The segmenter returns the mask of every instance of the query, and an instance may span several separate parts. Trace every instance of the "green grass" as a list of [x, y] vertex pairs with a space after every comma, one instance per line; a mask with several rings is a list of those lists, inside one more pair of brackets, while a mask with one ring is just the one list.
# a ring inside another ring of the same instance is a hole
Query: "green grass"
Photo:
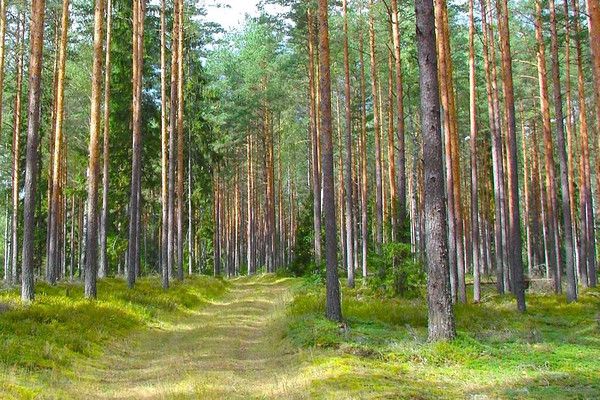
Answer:
[[329, 322], [323, 317], [324, 291], [316, 285], [306, 284], [297, 294], [288, 311], [288, 337], [295, 345], [305, 349], [306, 356], [304, 374], [311, 377], [311, 396], [317, 398], [400, 398], [423, 399], [452, 398], [505, 399], [600, 399], [600, 290], [585, 292], [578, 303], [568, 305], [562, 297], [550, 295], [528, 295], [528, 313], [519, 315], [510, 296], [487, 295], [482, 303], [456, 306], [458, 338], [450, 343], [428, 343], [426, 303], [423, 299], [406, 300], [378, 297], [367, 289], [343, 290], [343, 310], [347, 326]]
[[14, 289], [0, 292], [0, 397], [26, 398], [35, 396], [37, 384], [54, 376], [71, 376], [77, 372], [72, 369], [78, 360], [100, 357], [106, 345], [111, 341], [125, 337], [134, 331], [163, 323], [167, 319], [197, 309], [206, 303], [223, 295], [227, 290], [228, 284], [224, 281], [206, 277], [194, 277], [186, 280], [184, 284], [174, 283], [168, 291], [163, 291], [157, 278], [146, 278], [139, 280], [134, 290], [128, 290], [125, 281], [114, 279], [101, 280], [98, 285], [98, 301], [84, 300], [82, 286], [74, 284], [61, 284], [54, 287], [39, 283], [36, 287], [36, 301], [30, 305], [21, 305], [18, 291]]

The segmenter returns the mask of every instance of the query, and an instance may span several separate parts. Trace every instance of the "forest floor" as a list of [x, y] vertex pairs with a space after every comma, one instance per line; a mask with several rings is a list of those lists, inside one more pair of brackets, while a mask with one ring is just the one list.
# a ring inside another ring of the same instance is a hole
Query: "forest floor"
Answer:
[[71, 286], [52, 288], [42, 286], [38, 302], [24, 310], [7, 302], [12, 296], [0, 295], [0, 304], [10, 304], [0, 312], [0, 362], [6, 369], [0, 372], [0, 398], [83, 399], [511, 399], [600, 399], [600, 290], [587, 291], [576, 304], [566, 304], [562, 297], [547, 295], [528, 295], [529, 309], [525, 315], [517, 314], [511, 297], [486, 294], [482, 303], [456, 306], [458, 339], [450, 343], [428, 343], [426, 339], [426, 305], [422, 299], [389, 299], [366, 287], [343, 289], [345, 324], [331, 323], [323, 318], [324, 292], [322, 286], [305, 279], [265, 276], [222, 281], [204, 277], [190, 279], [163, 293], [157, 280], [140, 281], [135, 291], [127, 291], [123, 283], [116, 280], [103, 281], [100, 293], [113, 293], [99, 302], [86, 302], [73, 293]]

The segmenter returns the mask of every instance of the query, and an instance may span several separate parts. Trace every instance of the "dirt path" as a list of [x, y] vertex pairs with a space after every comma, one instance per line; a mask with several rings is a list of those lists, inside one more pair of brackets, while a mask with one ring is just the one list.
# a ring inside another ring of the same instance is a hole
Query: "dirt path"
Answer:
[[304, 397], [296, 379], [298, 364], [297, 355], [282, 339], [281, 315], [290, 299], [292, 282], [288, 280], [268, 281], [239, 279], [233, 282], [231, 291], [220, 301], [190, 315], [148, 331], [142, 332], [108, 349], [106, 355], [101, 359], [79, 367], [80, 375], [65, 391], [65, 396], [86, 399], [168, 399], [295, 398]]

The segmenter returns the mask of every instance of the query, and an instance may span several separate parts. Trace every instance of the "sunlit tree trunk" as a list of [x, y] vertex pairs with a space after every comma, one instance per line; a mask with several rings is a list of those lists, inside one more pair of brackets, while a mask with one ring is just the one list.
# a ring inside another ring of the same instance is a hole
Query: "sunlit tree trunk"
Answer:
[[64, 107], [65, 71], [68, 29], [69, 25], [69, 0], [63, 0], [62, 5], [61, 32], [57, 68], [55, 110], [54, 123], [53, 146], [54, 154], [52, 157], [52, 173], [49, 179], [51, 179], [51, 199], [48, 220], [50, 224], [50, 233], [47, 262], [47, 269], [46, 273], [48, 282], [52, 284], [56, 283], [58, 277], [59, 225], [58, 216], [60, 204], [60, 193], [59, 182], [61, 178], [59, 171], [63, 156], [62, 154]]
[[98, 231], [97, 226], [98, 220], [97, 216], [98, 200], [99, 150], [99, 139], [101, 124], [101, 107], [102, 85], [103, 39], [104, 5], [104, 0], [96, 0], [94, 15], [94, 34], [91, 106], [89, 156], [89, 171], [87, 190], [87, 221], [85, 273], [85, 298], [96, 298], [96, 282], [98, 259], [97, 261], [98, 243], [97, 239]]
[[415, 7], [420, 89], [422, 145], [424, 170], [426, 184], [424, 213], [426, 225], [426, 255], [428, 275], [428, 294], [429, 314], [428, 327], [430, 340], [445, 340], [454, 338], [455, 330], [449, 281], [449, 273], [447, 235], [447, 222], [444, 179], [440, 115], [440, 105], [434, 12], [432, 0], [416, 0]]
[[[45, 0], [31, 0], [30, 32], [29, 83], [28, 116], [24, 194], [22, 265], [22, 282], [21, 297], [24, 302], [31, 302], [34, 298], [34, 256], [35, 216], [37, 181], [39, 154], [38, 148], [40, 123], [41, 87], [43, 52], [43, 43], [45, 8]], [[16, 245], [14, 251], [16, 254]]]
[[[587, 7], [588, 23], [591, 51], [593, 71], [595, 83], [596, 115], [596, 120], [599, 127], [600, 125], [600, 40], [597, 38], [600, 38], [600, 0], [587, 0]], [[597, 176], [600, 176], [600, 168], [597, 167]], [[598, 142], [600, 145], [600, 137]]]
[[161, 80], [161, 218], [161, 265], [162, 285], [163, 289], [168, 289], [169, 285], [168, 244], [169, 220], [169, 188], [168, 184], [169, 168], [169, 138], [167, 114], [168, 110], [166, 64], [166, 20], [165, 16], [166, 0], [161, 0], [160, 26], [161, 48], [160, 56]]
[[129, 224], [127, 264], [128, 271], [127, 275], [128, 287], [131, 288], [135, 285], [137, 274], [137, 267], [139, 260], [139, 242], [140, 230], [139, 223], [140, 219], [141, 181], [141, 152], [142, 148], [141, 137], [141, 113], [142, 77], [143, 55], [143, 26], [145, 7], [145, 0], [133, 0], [133, 74], [132, 125], [133, 129], [131, 191], [130, 195]]

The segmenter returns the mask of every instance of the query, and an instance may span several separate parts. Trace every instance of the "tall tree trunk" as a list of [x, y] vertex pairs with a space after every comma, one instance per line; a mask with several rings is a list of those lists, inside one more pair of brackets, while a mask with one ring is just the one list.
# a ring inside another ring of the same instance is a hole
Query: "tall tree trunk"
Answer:
[[481, 285], [479, 259], [479, 240], [480, 236], [479, 227], [478, 186], [477, 163], [477, 138], [478, 134], [477, 117], [477, 103], [475, 57], [475, 45], [474, 4], [474, 0], [469, 0], [469, 76], [470, 98], [470, 139], [471, 161], [471, 233], [473, 261], [474, 296], [473, 298], [475, 302], [481, 301]]
[[111, 47], [112, 25], [112, 0], [107, 0], [106, 13], [106, 32], [104, 84], [103, 146], [103, 182], [102, 207], [100, 219], [100, 258], [98, 274], [99, 278], [105, 278], [108, 272], [107, 242], [108, 204], [109, 176], [110, 136], [110, 100], [111, 92], [110, 88], [111, 80]]
[[318, 135], [318, 119], [317, 115], [318, 111], [316, 98], [317, 84], [315, 77], [315, 44], [317, 40], [317, 36], [315, 32], [314, 19], [310, 6], [307, 11], [308, 39], [308, 62], [309, 88], [309, 110], [310, 128], [312, 147], [311, 151], [312, 159], [312, 177], [313, 199], [313, 217], [314, 239], [314, 249], [315, 261], [318, 266], [321, 262], [322, 255], [321, 238], [321, 232], [322, 228], [321, 221], [321, 184], [320, 157], [320, 143]]
[[90, 131], [89, 156], [89, 172], [87, 193], [88, 197], [87, 210], [86, 260], [85, 265], [85, 298], [96, 298], [96, 271], [98, 263], [97, 257], [98, 245], [97, 212], [98, 204], [99, 144], [101, 109], [102, 83], [103, 40], [104, 0], [96, 0], [94, 16], [94, 32], [93, 59]]
[[387, 137], [388, 155], [388, 175], [390, 194], [390, 200], [391, 240], [397, 242], [399, 235], [399, 211], [397, 189], [397, 181], [396, 162], [394, 138], [394, 73], [393, 75], [394, 66], [393, 53], [389, 50], [388, 59], [388, 102], [387, 106], [388, 116], [388, 133]]
[[547, 218], [548, 234], [549, 240], [552, 244], [548, 249], [549, 254], [548, 267], [554, 282], [554, 289], [556, 293], [561, 293], [561, 281], [560, 264], [558, 261], [560, 250], [560, 241], [558, 235], [558, 220], [557, 211], [558, 205], [555, 184], [555, 167], [550, 116], [549, 95], [548, 91], [545, 47], [542, 29], [542, 19], [541, 0], [536, 0], [535, 4], [536, 12], [535, 24], [536, 38], [538, 46], [537, 55], [538, 81], [539, 82], [540, 104], [543, 126], [545, 157]]
[[22, 11], [17, 24], [16, 47], [18, 53], [16, 63], [16, 85], [13, 115], [12, 161], [12, 170], [11, 174], [12, 190], [12, 207], [11, 230], [11, 253], [10, 268], [7, 269], [8, 274], [6, 279], [9, 284], [16, 283], [18, 276], [17, 270], [18, 254], [18, 247], [17, 243], [18, 239], [19, 193], [19, 165], [20, 155], [21, 117], [21, 110], [23, 83], [24, 43], [25, 17]]
[[508, 250], [513, 290], [517, 300], [519, 311], [524, 312], [526, 308], [522, 259], [522, 255], [518, 183], [518, 170], [516, 136], [516, 123], [514, 97], [514, 91], [512, 71], [512, 59], [510, 43], [510, 34], [508, 18], [508, 9], [507, 0], [497, 0], [498, 15], [502, 70], [505, 112], [508, 129], [506, 133], [507, 145], [507, 166], [509, 202], [509, 225], [509, 242]]
[[173, 14], [173, 20], [171, 48], [171, 79], [170, 102], [169, 129], [169, 163], [168, 174], [168, 221], [167, 252], [168, 274], [172, 277], [174, 265], [176, 232], [175, 234], [175, 188], [176, 166], [176, 137], [177, 123], [178, 77], [177, 77], [179, 69], [178, 64], [179, 60], [178, 53], [179, 47], [178, 42], [179, 6], [179, 2], [175, 0]]
[[375, 241], [377, 253], [381, 253], [381, 246], [383, 242], [383, 193], [382, 170], [381, 139], [381, 124], [379, 110], [378, 79], [377, 72], [377, 62], [375, 50], [375, 17], [374, 0], [370, 0], [369, 15], [370, 61], [372, 88], [373, 108], [375, 147], [375, 167], [376, 201], [375, 207], [376, 221], [376, 228]]
[[[39, 138], [41, 99], [41, 74], [43, 58], [43, 43], [45, 8], [45, 0], [32, 0], [30, 31], [29, 85], [27, 142], [24, 190], [23, 246], [22, 251], [22, 280], [21, 297], [24, 302], [34, 301], [34, 242], [37, 178], [39, 154], [38, 147]], [[16, 246], [12, 252], [16, 253]]]
[[319, 0], [318, 5], [319, 40], [320, 96], [320, 109], [321, 131], [323, 190], [323, 201], [325, 228], [326, 260], [327, 281], [326, 286], [326, 318], [335, 321], [342, 321], [340, 292], [337, 268], [337, 250], [334, 177], [333, 168], [332, 122], [331, 101], [330, 51], [329, 45], [328, 0]]
[[403, 84], [400, 35], [398, 8], [398, 0], [391, 0], [391, 6], [392, 16], [391, 20], [392, 26], [392, 35], [394, 50], [394, 60], [396, 87], [397, 128], [397, 170], [398, 214], [399, 221], [398, 222], [400, 229], [404, 229], [405, 219], [407, 218], [406, 201], [406, 170], [405, 137], [404, 92]]
[[346, 153], [345, 164], [345, 197], [346, 213], [345, 217], [346, 235], [346, 247], [348, 282], [348, 287], [354, 287], [354, 249], [353, 226], [353, 196], [352, 171], [353, 160], [352, 153], [352, 125], [351, 102], [351, 87], [350, 78], [349, 55], [348, 19], [347, 10], [347, 0], [343, 0], [344, 27], [344, 59], [345, 83], [344, 87], [345, 107], [345, 149]]
[[[597, 124], [600, 128], [600, 41], [597, 39], [600, 38], [600, 0], [587, 0], [587, 6], [588, 24], [591, 48], [593, 72], [595, 83], [596, 115]], [[600, 171], [599, 166], [596, 170]], [[600, 137], [598, 142], [600, 145]]]
[[563, 219], [563, 228], [565, 252], [565, 263], [567, 282], [567, 301], [577, 301], [577, 285], [575, 276], [574, 257], [574, 249], [572, 215], [571, 210], [569, 181], [568, 160], [565, 139], [565, 130], [563, 108], [563, 101], [560, 77], [559, 55], [555, 0], [549, 0], [551, 36], [551, 51], [554, 106], [556, 125], [556, 131], [557, 149], [560, 167], [561, 196], [561, 200]]
[[253, 178], [254, 174], [253, 161], [253, 155], [252, 136], [248, 134], [247, 139], [248, 143], [247, 144], [247, 238], [246, 236], [247, 244], [247, 262], [248, 274], [252, 276], [256, 272], [254, 255], [255, 251], [255, 228], [254, 219], [255, 211], [253, 205], [254, 191]]
[[425, 199], [426, 243], [426, 252], [428, 275], [428, 293], [429, 315], [428, 328], [430, 340], [445, 340], [454, 338], [455, 330], [449, 281], [446, 204], [445, 199], [440, 114], [440, 106], [434, 11], [432, 0], [417, 0], [415, 4], [417, 47], [418, 52], [420, 92], [423, 163], [426, 183]]
[[131, 288], [135, 285], [137, 274], [136, 268], [139, 258], [138, 246], [140, 231], [139, 222], [140, 218], [141, 166], [141, 114], [142, 74], [143, 52], [143, 22], [144, 16], [145, 0], [133, 0], [133, 33], [132, 37], [133, 45], [133, 73], [132, 124], [133, 131], [132, 156], [132, 168], [129, 219], [129, 225], [127, 261], [128, 274], [127, 275], [128, 287]]
[[[5, 41], [6, 31], [6, 0], [0, 0], [0, 88], [4, 88], [5, 68], [5, 61], [6, 45]], [[3, 90], [0, 90], [0, 127], [2, 126], [3, 106]], [[0, 129], [0, 138], [1, 140], [2, 133]]]
[[367, 159], [367, 134], [366, 111], [366, 84], [365, 73], [364, 50], [364, 38], [362, 26], [360, 30], [359, 47], [360, 71], [361, 114], [360, 152], [361, 198], [361, 232], [362, 278], [366, 281], [368, 272], [367, 267], [368, 237], [368, 182]]
[[50, 230], [50, 235], [48, 251], [48, 259], [46, 275], [49, 283], [55, 284], [57, 279], [58, 265], [59, 260], [58, 256], [59, 246], [58, 240], [59, 230], [58, 215], [60, 204], [60, 189], [59, 187], [61, 178], [59, 171], [63, 156], [62, 153], [64, 110], [65, 70], [67, 41], [69, 21], [69, 0], [63, 0], [62, 5], [61, 32], [57, 68], [55, 111], [54, 123], [55, 121], [53, 140], [54, 140], [52, 162], [51, 187], [51, 198], [49, 214]]
[[178, 37], [178, 49], [177, 53], [178, 61], [177, 65], [178, 69], [177, 80], [177, 108], [177, 184], [177, 257], [177, 276], [179, 280], [183, 280], [184, 276], [183, 267], [183, 246], [184, 242], [183, 223], [183, 211], [185, 206], [184, 191], [185, 163], [184, 165], [184, 142], [183, 109], [184, 105], [183, 98], [183, 13], [183, 0], [177, 0], [179, 4], [178, 16], [179, 20], [177, 33]]
[[580, 238], [581, 244], [580, 248], [579, 269], [582, 276], [584, 285], [594, 287], [596, 283], [595, 238], [594, 225], [594, 218], [592, 204], [591, 174], [589, 146], [589, 135], [587, 121], [587, 113], [582, 55], [581, 43], [580, 39], [581, 35], [581, 28], [579, 18], [579, 0], [571, 0], [575, 16], [575, 40], [577, 56], [578, 86], [579, 108], [579, 129], [581, 145], [580, 153], [580, 208], [581, 220], [580, 227], [581, 231]]
[[160, 28], [161, 42], [160, 64], [161, 72], [161, 209], [162, 213], [161, 238], [161, 265], [162, 285], [165, 290], [169, 288], [169, 277], [168, 250], [169, 214], [169, 188], [168, 184], [169, 168], [169, 138], [167, 117], [166, 68], [166, 23], [165, 16], [166, 0], [161, 0]]

